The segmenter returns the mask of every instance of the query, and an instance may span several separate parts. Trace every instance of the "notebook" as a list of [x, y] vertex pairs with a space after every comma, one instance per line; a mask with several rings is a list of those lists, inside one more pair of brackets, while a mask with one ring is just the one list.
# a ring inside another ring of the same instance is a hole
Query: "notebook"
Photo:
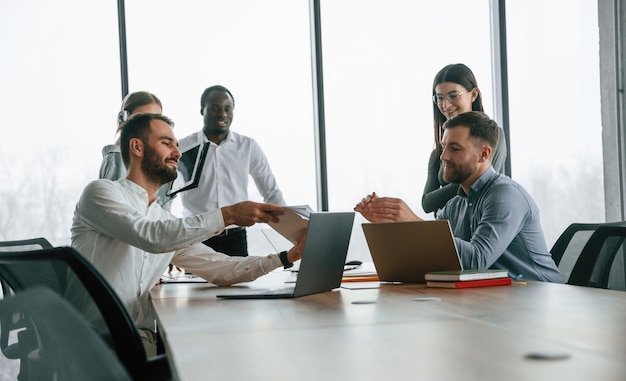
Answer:
[[197, 187], [204, 163], [209, 147], [208, 143], [201, 142], [198, 144], [194, 145], [183, 151], [178, 163], [176, 179], [171, 182], [167, 194], [168, 196], [172, 196], [182, 191], [195, 188]]
[[448, 220], [437, 220], [435, 221], [399, 222], [381, 223], [363, 223], [362, 226], [369, 249], [380, 281], [391, 282], [425, 283], [425, 273], [434, 271], [463, 270], [458, 254], [450, 226]]
[[293, 298], [332, 290], [340, 286], [342, 277], [354, 220], [354, 212], [321, 212], [310, 214], [305, 242], [295, 285], [277, 289], [251, 289], [239, 290], [217, 295], [218, 298], [233, 299]]

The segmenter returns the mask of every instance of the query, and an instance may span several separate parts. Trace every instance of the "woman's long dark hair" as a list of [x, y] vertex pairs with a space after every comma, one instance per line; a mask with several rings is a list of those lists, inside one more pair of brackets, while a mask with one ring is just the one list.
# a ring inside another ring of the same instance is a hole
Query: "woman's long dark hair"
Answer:
[[[456, 83], [462, 86], [468, 91], [470, 91], [478, 87], [476, 79], [472, 71], [464, 64], [459, 63], [457, 64], [451, 64], [446, 66], [437, 73], [433, 82], [432, 93], [433, 97], [436, 94], [435, 89], [437, 85], [446, 82]], [[440, 150], [442, 134], [443, 134], [443, 124], [447, 119], [440, 111], [438, 105], [433, 102], [434, 124], [434, 138], [435, 148], [439, 154]], [[480, 90], [479, 89], [478, 95], [472, 104], [472, 111], [479, 111], [484, 112]]]

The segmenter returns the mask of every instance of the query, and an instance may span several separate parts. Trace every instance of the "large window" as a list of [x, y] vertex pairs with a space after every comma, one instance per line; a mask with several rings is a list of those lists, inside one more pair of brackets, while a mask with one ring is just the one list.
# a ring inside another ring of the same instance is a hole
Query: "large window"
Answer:
[[[486, 112], [492, 116], [492, 92], [489, 8], [489, 0], [468, 2], [463, 0], [431, 1], [413, 1], [393, 0], [382, 2], [373, 0], [335, 1], [330, 0], [321, 2], [325, 85], [325, 98], [328, 156], [329, 210], [351, 210], [362, 197], [374, 191], [379, 195], [403, 198], [418, 215], [429, 220], [435, 218], [423, 212], [421, 201], [430, 153], [434, 147], [432, 99], [432, 85], [435, 74], [446, 65], [452, 63], [464, 63], [472, 69], [482, 92]], [[360, 224], [366, 221], [358, 214], [348, 256], [369, 259], [369, 254]]]
[[548, 1], [530, 0], [522, 2], [507, 2], [507, 30], [508, 48], [512, 174], [531, 194], [539, 205], [546, 239], [550, 247], [566, 227], [573, 222], [601, 222], [605, 221], [599, 71], [599, 39], [597, 3], [585, 0], [570, 0]]
[[[156, 93], [163, 102], [163, 112], [176, 122], [175, 135], [181, 138], [202, 129], [203, 121], [200, 112], [200, 97], [205, 88], [217, 84], [225, 85], [232, 92], [235, 99], [234, 121], [230, 129], [255, 139], [265, 152], [287, 203], [316, 205], [316, 184], [313, 121], [311, 59], [308, 0], [241, 0], [221, 2], [213, 1], [150, 1], [148, 7], [145, 1], [126, 0], [126, 12], [129, 61], [129, 91], [146, 90]], [[263, 254], [273, 250], [259, 230], [267, 227], [258, 225], [248, 230], [250, 254]], [[249, 195], [252, 200], [262, 201], [254, 183], [250, 180]]]
[[0, 151], [0, 160], [3, 164], [3, 178], [0, 187], [0, 240], [10, 240], [43, 236], [56, 245], [68, 245], [70, 241], [70, 229], [73, 210], [85, 184], [98, 177], [102, 146], [113, 139], [116, 126], [115, 119], [120, 97], [119, 52], [117, 33], [117, 11], [115, 2], [101, 2], [32, 0], [27, 2], [5, 1], [0, 3], [0, 112], [4, 145]]
[[[323, 60], [327, 138], [329, 205], [331, 211], [351, 210], [357, 201], [371, 191], [404, 199], [423, 218], [434, 218], [422, 212], [421, 199], [429, 154], [433, 146], [431, 88], [434, 74], [447, 63], [463, 62], [475, 71], [488, 115], [493, 115], [489, 9], [489, 0], [403, 1], [345, 0], [321, 2]], [[30, 0], [0, 2], [0, 112], [4, 118], [2, 130], [8, 141], [0, 152], [6, 169], [0, 192], [0, 240], [44, 236], [57, 245], [69, 244], [73, 209], [84, 186], [97, 177], [102, 146], [113, 141], [121, 95], [116, 3]], [[288, 203], [317, 205], [315, 166], [309, 10], [309, 0], [155, 1], [126, 0], [130, 91], [147, 90], [156, 93], [163, 101], [165, 114], [174, 119], [178, 138], [202, 128], [199, 99], [205, 87], [222, 83], [233, 91], [237, 105], [232, 129], [257, 139], [267, 156]], [[584, 0], [543, 2], [507, 2], [511, 161], [513, 178], [529, 190], [540, 206], [548, 247], [571, 221], [604, 221], [598, 50], [597, 3]], [[349, 257], [368, 257], [358, 216]], [[268, 251], [266, 245], [251, 248], [252, 253]], [[253, 183], [250, 198], [260, 200]]]

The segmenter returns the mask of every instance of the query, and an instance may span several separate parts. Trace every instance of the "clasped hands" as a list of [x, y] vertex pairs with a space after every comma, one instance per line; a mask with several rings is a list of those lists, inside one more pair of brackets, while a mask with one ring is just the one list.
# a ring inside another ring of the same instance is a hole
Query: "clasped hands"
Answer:
[[387, 197], [379, 197], [374, 191], [372, 194], [368, 195], [364, 198], [354, 207], [354, 211], [358, 212], [370, 222], [390, 222], [413, 221], [422, 221], [422, 219], [415, 214], [402, 199]]

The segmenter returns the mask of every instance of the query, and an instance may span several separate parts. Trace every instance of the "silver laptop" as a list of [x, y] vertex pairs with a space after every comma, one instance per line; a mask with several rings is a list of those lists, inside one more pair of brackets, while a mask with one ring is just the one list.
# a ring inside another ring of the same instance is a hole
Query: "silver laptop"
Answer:
[[288, 298], [293, 298], [332, 290], [340, 286], [342, 277], [354, 220], [354, 212], [322, 212], [310, 214], [305, 242], [295, 285], [288, 287], [276, 289], [251, 289], [239, 290], [217, 295], [218, 298], [235, 299]]
[[362, 226], [369, 249], [380, 281], [393, 282], [422, 283], [426, 282], [424, 276], [427, 272], [454, 270], [463, 270], [448, 220], [437, 220], [435, 221], [399, 222], [381, 223], [363, 223]]

